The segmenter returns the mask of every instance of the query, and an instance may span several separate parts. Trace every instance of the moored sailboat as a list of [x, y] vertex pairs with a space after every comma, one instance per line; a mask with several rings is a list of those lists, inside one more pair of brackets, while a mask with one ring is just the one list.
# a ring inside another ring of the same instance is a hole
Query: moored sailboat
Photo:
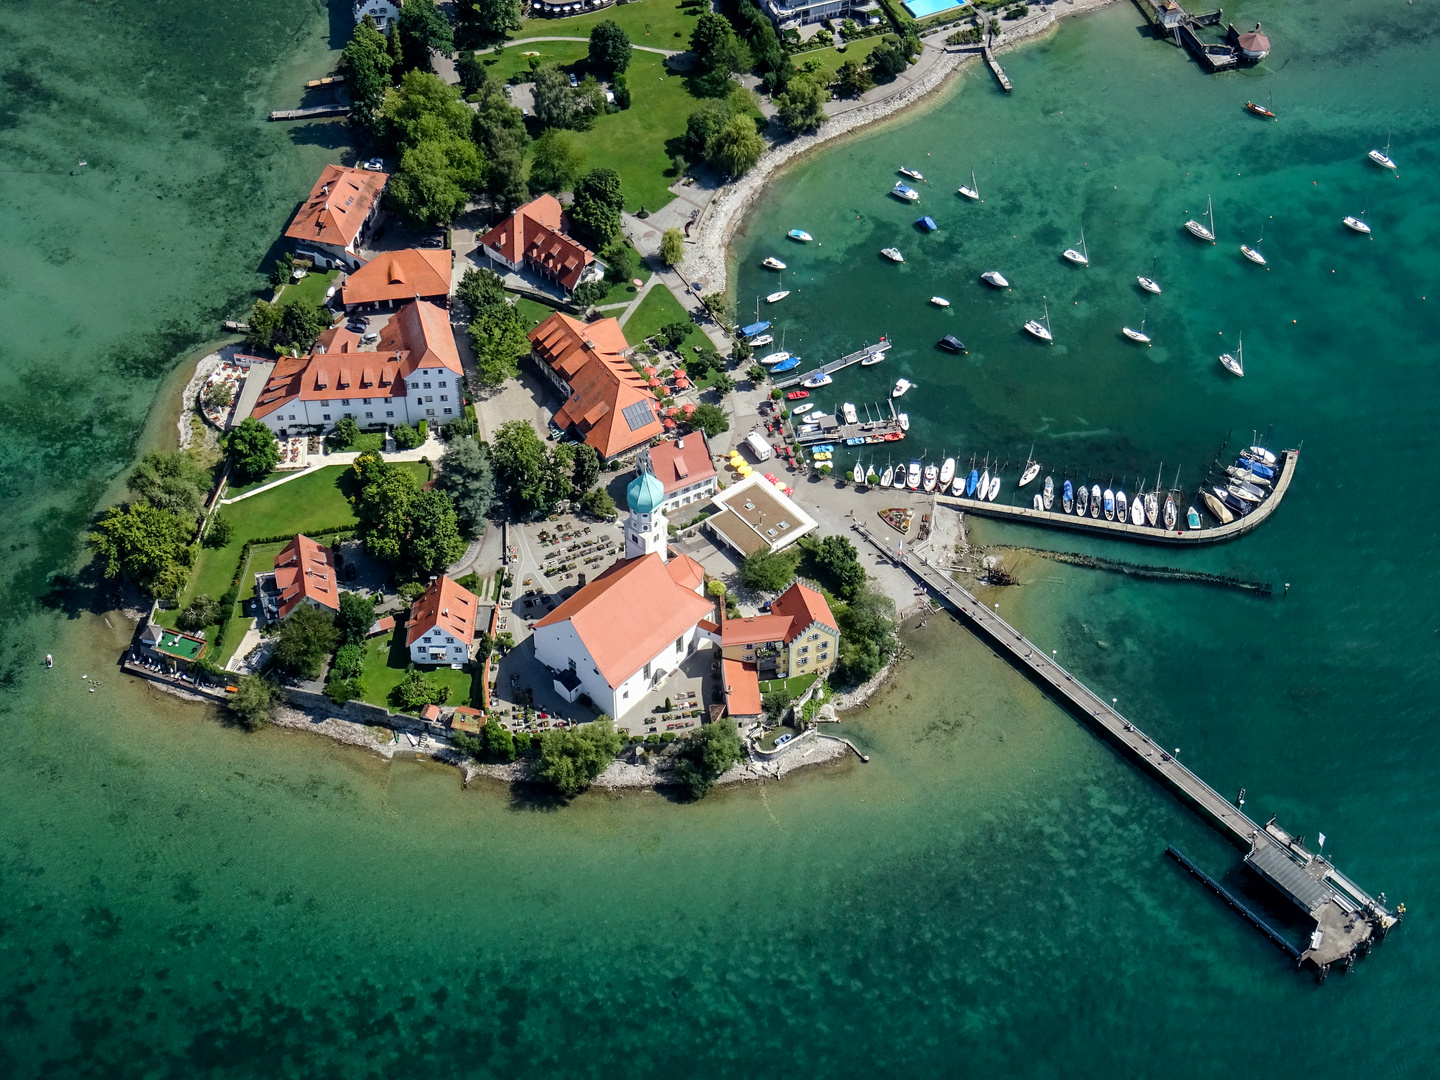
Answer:
[[1097, 484], [1092, 484], [1090, 489], [1089, 506], [1089, 513], [1092, 518], [1098, 518], [1102, 510], [1102, 497], [1101, 490]]
[[1213, 202], [1207, 195], [1207, 217], [1209, 221], [1209, 227], [1196, 220], [1192, 219], [1185, 222], [1185, 227], [1193, 236], [1215, 244], [1216, 236], [1214, 225]]
[[1075, 498], [1072, 483], [1069, 479], [1065, 479], [1063, 484], [1062, 495], [1062, 506], [1065, 513], [1070, 514], [1073, 509]]
[[1053, 338], [1048, 315], [1048, 299], [1041, 297], [1045, 302], [1045, 314], [1043, 323], [1033, 320], [1027, 321], [1024, 325], [1024, 330], [1043, 342], [1052, 344]]
[[1219, 360], [1224, 368], [1239, 377], [1244, 377], [1243, 360], [1243, 335], [1238, 341], [1236, 353], [1233, 357], [1230, 353], [1220, 354]]
[[954, 478], [956, 469], [956, 463], [954, 457], [946, 457], [940, 469], [939, 476], [939, 486], [942, 491], [949, 487]]
[[1052, 508], [1054, 499], [1055, 487], [1052, 476], [1047, 475], [1045, 479], [1042, 495], [1043, 509], [1048, 510]]
[[958, 188], [958, 194], [974, 200], [980, 200], [980, 195], [978, 191], [978, 184], [976, 180], [974, 171], [972, 169], [972, 184], [968, 187], [963, 185]]
[[1062, 254], [1065, 259], [1074, 264], [1084, 266], [1088, 266], [1088, 249], [1085, 245], [1084, 234], [1082, 229], [1080, 234], [1081, 242], [1081, 250], [1078, 251], [1072, 248], [1067, 248]]

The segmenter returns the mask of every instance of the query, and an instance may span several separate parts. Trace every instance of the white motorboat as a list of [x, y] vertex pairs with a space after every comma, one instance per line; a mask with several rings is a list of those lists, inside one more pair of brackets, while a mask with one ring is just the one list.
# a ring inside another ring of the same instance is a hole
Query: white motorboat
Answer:
[[1384, 151], [1372, 149], [1367, 156], [1370, 161], [1383, 168], [1396, 171], [1397, 167], [1394, 161], [1387, 155], [1390, 147], [1390, 140], [1387, 136], [1387, 142]]
[[1250, 261], [1259, 265], [1266, 265], [1266, 259], [1258, 249], [1242, 244], [1240, 248], [1242, 255]]
[[1113, 490], [1108, 487], [1103, 491], [1103, 507], [1105, 516], [1107, 520], [1113, 521], [1115, 517], [1115, 499]]
[[969, 187], [961, 185], [958, 190], [959, 194], [973, 200], [979, 200], [980, 196], [974, 172], [972, 170], [972, 183]]
[[994, 501], [998, 495], [1001, 485], [1001, 478], [997, 475], [991, 478], [989, 488], [986, 497], [986, 501]]
[[930, 299], [930, 303], [935, 306], [941, 308], [948, 308], [952, 305], [948, 299], [938, 296], [932, 296]]
[[1124, 489], [1115, 491], [1115, 518], [1123, 524], [1129, 522], [1129, 506]]
[[1076, 515], [1082, 517], [1086, 516], [1089, 505], [1089, 497], [1088, 490], [1083, 484], [1078, 486], [1074, 502]]
[[912, 490], [918, 490], [921, 483], [921, 465], [919, 459], [912, 459], [908, 465], [906, 480], [907, 487]]
[[791, 239], [802, 243], [809, 242], [814, 238], [807, 232], [800, 229], [790, 229], [786, 235]]
[[905, 260], [903, 254], [897, 249], [893, 247], [887, 247], [881, 251], [882, 256], [895, 263], [904, 263]]
[[949, 487], [955, 475], [956, 463], [954, 457], [947, 457], [941, 465], [939, 473], [939, 486], [942, 491]]
[[1045, 479], [1043, 491], [1043, 509], [1050, 510], [1053, 505], [1055, 491], [1055, 487], [1052, 476], [1047, 475]]
[[923, 175], [920, 171], [901, 166], [897, 171], [902, 175], [906, 177], [921, 182], [925, 181]]
[[1033, 320], [1027, 321], [1024, 325], [1024, 330], [1045, 343], [1053, 343], [1053, 336], [1049, 325], [1048, 310], [1048, 299], [1045, 303], [1045, 317], [1043, 323]]
[[928, 464], [924, 469], [922, 486], [924, 491], [929, 492], [933, 492], [937, 486], [938, 474], [938, 468], [933, 464]]
[[765, 333], [749, 341], [748, 344], [752, 349], [765, 346], [773, 343], [773, 334]]
[[1220, 355], [1219, 360], [1224, 368], [1239, 377], [1244, 377], [1243, 362], [1243, 335], [1239, 340], [1235, 356], [1227, 353]]
[[1080, 238], [1082, 247], [1079, 251], [1072, 248], [1068, 248], [1062, 253], [1064, 258], [1071, 263], [1084, 266], [1088, 266], [1088, 249], [1085, 245], [1083, 230], [1081, 230]]
[[1223, 502], [1210, 492], [1202, 490], [1201, 495], [1207, 508], [1213, 516], [1223, 524], [1230, 524], [1234, 519], [1234, 514]]
[[766, 268], [779, 271], [787, 268], [787, 264], [777, 258], [772, 256], [764, 259], [761, 265]]
[[1122, 327], [1122, 333], [1131, 340], [1149, 345], [1151, 345], [1151, 337], [1144, 332], [1145, 319], [1142, 318], [1141, 328], [1139, 330], [1133, 329], [1127, 326]]
[[904, 490], [907, 485], [907, 472], [905, 467], [900, 466], [895, 469], [895, 477], [893, 483], [893, 487], [898, 490]]
[[845, 402], [842, 406], [842, 414], [845, 423], [851, 425], [858, 423], [858, 415], [855, 407], [853, 403]]
[[1033, 498], [1033, 508], [1038, 511], [1042, 511], [1044, 508], [1042, 494], [1036, 493]]
[[1089, 508], [1089, 513], [1092, 518], [1099, 518], [1102, 508], [1102, 499], [1101, 490], [1097, 484], [1092, 484], [1090, 491]]
[[1152, 276], [1148, 277], [1144, 276], [1137, 276], [1137, 282], [1141, 288], [1150, 293], [1157, 295], [1161, 294], [1162, 290], [1158, 282], [1153, 276], [1155, 272], [1155, 268], [1158, 264], [1158, 257], [1152, 262]]
[[908, 432], [910, 424], [908, 413], [904, 412], [899, 412], [896, 417], [900, 427], [903, 432]]
[[891, 398], [898, 398], [904, 395], [913, 385], [910, 381], [904, 378], [899, 378], [892, 389], [891, 394]]
[[1164, 505], [1163, 512], [1163, 518], [1166, 530], [1174, 530], [1178, 520], [1178, 516], [1176, 504], [1172, 495], [1167, 494], [1167, 498]]
[[865, 478], [865, 473], [861, 463], [857, 460], [852, 471], [852, 478], [855, 484], [859, 485], [863, 483]]
[[1160, 507], [1156, 493], [1152, 491], [1144, 496], [1144, 513], [1149, 525], [1155, 526], [1158, 520]]
[[832, 376], [823, 372], [816, 372], [801, 383], [802, 387], [809, 389], [813, 389], [832, 384], [834, 380]]
[[811, 411], [814, 407], [814, 403], [805, 403], [792, 410], [792, 415], [803, 415]]
[[889, 488], [893, 485], [895, 469], [893, 465], [887, 464], [887, 467], [881, 478], [880, 483], [881, 487]]
[[1008, 288], [1010, 284], [1003, 274], [998, 271], [993, 270], [982, 273], [981, 280], [990, 285], [997, 288]]
[[1210, 242], [1215, 243], [1216, 235], [1214, 226], [1213, 201], [1207, 196], [1207, 216], [1209, 223], [1209, 227], [1196, 220], [1192, 219], [1185, 222], [1185, 227], [1191, 234], [1200, 239]]
[[920, 196], [916, 190], [901, 182], [897, 182], [891, 191], [891, 194], [900, 199], [913, 202], [919, 200]]
[[767, 303], [775, 303], [790, 295], [790, 290], [781, 290], [770, 294], [766, 297]]
[[1373, 232], [1371, 228], [1363, 219], [1363, 217], [1348, 216], [1343, 219], [1343, 224], [1347, 227], [1356, 232], [1365, 235], [1369, 235]]
[[762, 356], [758, 361], [762, 366], [773, 366], [791, 358], [791, 354], [787, 351], [782, 350]]

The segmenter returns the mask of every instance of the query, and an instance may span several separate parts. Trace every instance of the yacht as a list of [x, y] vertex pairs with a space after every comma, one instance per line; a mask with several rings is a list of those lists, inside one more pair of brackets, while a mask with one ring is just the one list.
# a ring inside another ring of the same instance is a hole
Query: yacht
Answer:
[[908, 432], [910, 425], [909, 417], [907, 412], [901, 412], [896, 414], [896, 419], [902, 432]]
[[765, 346], [773, 343], [773, 335], [766, 333], [748, 341], [748, 344], [752, 349]]
[[981, 500], [985, 500], [990, 483], [990, 474], [987, 466], [981, 476], [978, 484], [976, 488], [974, 498]]
[[1187, 525], [1192, 530], [1198, 530], [1202, 528], [1202, 521], [1196, 508], [1192, 505], [1187, 510]]
[[1152, 341], [1149, 335], [1144, 332], [1145, 320], [1143, 317], [1140, 330], [1133, 329], [1127, 326], [1122, 327], [1122, 333], [1131, 340], [1151, 346]]
[[842, 414], [845, 423], [851, 425], [858, 423], [858, 415], [855, 407], [853, 403], [846, 402], [842, 406]]
[[791, 239], [802, 243], [809, 242], [814, 238], [807, 232], [800, 229], [790, 229], [786, 235]]
[[1086, 516], [1089, 504], [1089, 495], [1088, 490], [1084, 485], [1080, 485], [1076, 494], [1074, 501], [1076, 515], [1082, 517]]
[[1390, 141], [1388, 137], [1384, 152], [1373, 149], [1367, 155], [1369, 160], [1381, 167], [1390, 170], [1396, 170], [1397, 167], [1394, 161], [1387, 155], [1390, 147]]
[[[1028, 456], [1026, 466], [1019, 481], [1018, 486], [1023, 487], [1034, 480], [1038, 475], [1041, 468], [1041, 464], [1033, 459], [1034, 456]], [[1033, 455], [1033, 445], [1030, 453]]]
[[918, 182], [924, 182], [923, 174], [920, 171], [901, 166], [898, 170], [899, 174]]
[[1371, 227], [1363, 220], [1363, 217], [1348, 216], [1343, 219], [1343, 224], [1347, 227], [1356, 232], [1365, 235], [1370, 235], [1372, 231]]
[[791, 358], [791, 354], [787, 351], [782, 350], [762, 356], [758, 361], [762, 366], [773, 366]]
[[1115, 511], [1117, 520], [1123, 524], [1129, 522], [1129, 504], [1125, 493], [1122, 489], [1115, 492]]
[[1024, 325], [1024, 330], [1045, 343], [1053, 343], [1053, 336], [1049, 325], [1048, 310], [1048, 301], [1045, 303], [1045, 319], [1043, 323], [1033, 320], [1027, 321]]
[[1090, 506], [1089, 513], [1092, 518], [1099, 518], [1102, 508], [1102, 501], [1101, 490], [1097, 484], [1092, 484], [1090, 491]]
[[974, 172], [972, 170], [972, 184], [968, 187], [962, 185], [958, 190], [959, 194], [973, 200], [979, 200], [980, 196]]
[[1080, 235], [1082, 247], [1080, 252], [1072, 248], [1066, 249], [1063, 253], [1063, 257], [1070, 262], [1079, 265], [1088, 266], [1088, 250], [1085, 245], [1083, 228]]
[[1172, 495], [1167, 494], [1163, 510], [1163, 518], [1166, 530], [1174, 530], [1178, 519], [1176, 504]]
[[1130, 508], [1130, 520], [1132, 525], [1142, 526], [1146, 524], [1144, 507], [1141, 500], [1138, 496], [1132, 500]]
[[897, 182], [891, 191], [891, 194], [900, 199], [913, 202], [919, 200], [920, 196], [918, 192], [914, 189], [901, 182]]
[[947, 335], [942, 338], [938, 344], [940, 348], [953, 353], [960, 353], [966, 351], [966, 346], [961, 340], [952, 335]]
[[1223, 367], [1238, 377], [1244, 377], [1243, 362], [1243, 335], [1239, 340], [1235, 356], [1228, 353], [1220, 355], [1219, 360]]
[[1055, 491], [1055, 487], [1052, 476], [1047, 475], [1045, 479], [1042, 495], [1043, 509], [1050, 510], [1053, 505]]
[[1071, 480], [1066, 479], [1063, 484], [1062, 495], [1062, 506], [1066, 514], [1071, 513], [1075, 502], [1075, 496]]
[[765, 268], [779, 271], [787, 269], [787, 264], [777, 258], [772, 256], [764, 259], [761, 265]]
[[929, 492], [933, 492], [937, 486], [938, 474], [938, 469], [933, 463], [928, 465], [924, 468], [922, 486], [924, 491]]
[[781, 300], [790, 295], [789, 290], [782, 290], [769, 294], [766, 298], [767, 302], [772, 304]]
[[1103, 507], [1105, 516], [1107, 520], [1113, 521], [1115, 517], [1115, 496], [1113, 490], [1107, 487], [1103, 494]]
[[905, 263], [904, 255], [896, 248], [890, 247], [881, 250], [881, 255], [893, 262], [898, 263]]
[[903, 396], [913, 385], [910, 381], [904, 378], [899, 378], [891, 392], [891, 398], [897, 398]]
[[857, 460], [852, 471], [852, 476], [853, 482], [857, 485], [863, 484], [865, 479], [865, 473], [861, 463]]
[[1158, 256], [1152, 263], [1152, 276], [1148, 277], [1144, 276], [1137, 276], [1137, 282], [1142, 289], [1152, 294], [1159, 295], [1162, 291], [1161, 287], [1158, 282], [1154, 277], [1155, 272], [1155, 268], [1158, 264]]
[[940, 469], [939, 476], [939, 486], [942, 491], [949, 487], [954, 478], [956, 469], [956, 463], [954, 457], [946, 457]]
[[804, 388], [813, 389], [832, 384], [834, 380], [832, 376], [821, 371], [817, 371], [801, 383]]
[[990, 285], [997, 288], [1008, 288], [1010, 284], [1008, 280], [998, 271], [993, 270], [985, 272], [981, 275], [981, 280]]
[[919, 459], [912, 459], [908, 465], [906, 480], [907, 487], [912, 490], [918, 490], [921, 483], [921, 464]]
[[861, 366], [873, 366], [884, 361], [886, 354], [886, 350], [871, 351], [860, 363]]
[[792, 415], [803, 415], [811, 411], [814, 407], [814, 403], [805, 403], [792, 410]]
[[1209, 223], [1209, 227], [1196, 220], [1192, 219], [1185, 222], [1185, 227], [1191, 234], [1200, 239], [1210, 242], [1215, 243], [1216, 235], [1214, 226], [1213, 201], [1207, 196], [1207, 216]]
[[889, 488], [893, 486], [894, 476], [895, 470], [893, 465], [887, 463], [887, 467], [880, 480], [880, 487]]
[[952, 305], [948, 299], [938, 296], [932, 296], [930, 299], [930, 303], [935, 306], [941, 308], [948, 308]]
[[1144, 495], [1144, 513], [1149, 525], [1155, 526], [1159, 518], [1160, 509], [1157, 494], [1153, 491]]
[[1242, 244], [1240, 248], [1242, 255], [1249, 260], [1259, 265], [1266, 265], [1266, 259], [1258, 249]]

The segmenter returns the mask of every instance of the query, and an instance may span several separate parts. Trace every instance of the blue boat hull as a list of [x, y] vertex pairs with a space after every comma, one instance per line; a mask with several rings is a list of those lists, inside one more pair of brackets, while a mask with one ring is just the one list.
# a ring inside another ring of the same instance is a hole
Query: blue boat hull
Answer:
[[966, 497], [972, 497], [975, 493], [979, 480], [979, 474], [977, 470], [972, 469], [967, 477], [966, 488]]

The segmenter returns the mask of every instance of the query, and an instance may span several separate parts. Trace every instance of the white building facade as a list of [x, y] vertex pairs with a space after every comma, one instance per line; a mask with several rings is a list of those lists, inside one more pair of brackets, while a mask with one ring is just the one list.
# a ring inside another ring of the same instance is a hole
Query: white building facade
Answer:
[[370, 15], [382, 33], [387, 32], [391, 23], [399, 18], [400, 4], [391, 0], [356, 0], [353, 7], [354, 22], [358, 25], [366, 15]]

